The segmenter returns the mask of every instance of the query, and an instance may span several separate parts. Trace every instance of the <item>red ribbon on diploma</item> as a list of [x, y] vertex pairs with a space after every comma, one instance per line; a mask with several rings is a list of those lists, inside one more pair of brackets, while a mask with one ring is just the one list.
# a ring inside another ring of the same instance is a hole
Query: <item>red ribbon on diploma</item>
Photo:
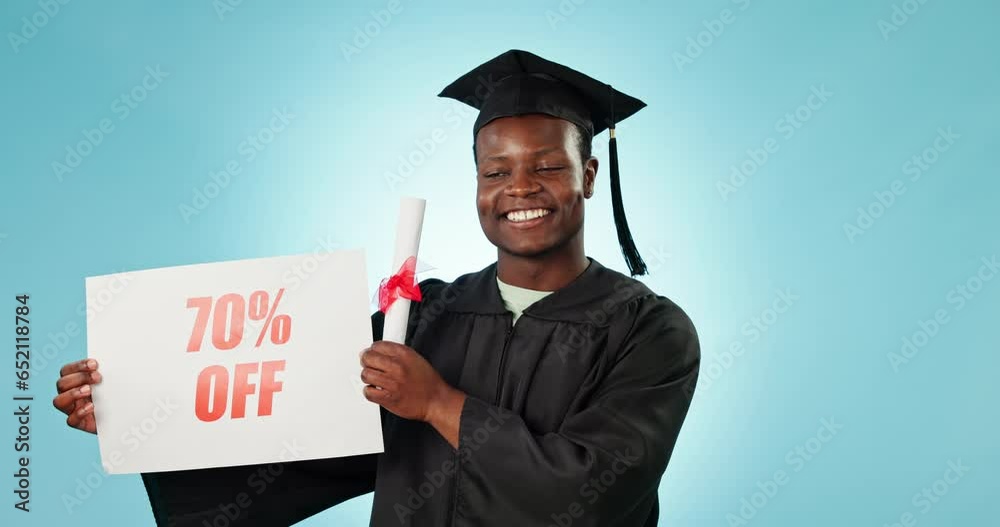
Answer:
[[405, 260], [397, 273], [383, 280], [379, 288], [379, 310], [385, 314], [391, 305], [400, 297], [416, 301], [420, 301], [422, 297], [419, 287], [415, 280], [415, 274], [416, 258], [413, 255]]

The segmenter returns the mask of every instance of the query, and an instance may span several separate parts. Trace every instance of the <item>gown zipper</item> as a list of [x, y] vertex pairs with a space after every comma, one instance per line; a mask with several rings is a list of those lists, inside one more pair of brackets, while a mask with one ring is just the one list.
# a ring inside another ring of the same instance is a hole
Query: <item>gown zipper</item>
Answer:
[[[501, 391], [501, 387], [500, 383], [504, 366], [507, 347], [516, 324], [513, 323], [513, 314], [507, 313], [507, 327], [503, 347], [502, 346], [499, 368], [497, 374], [497, 382], [496, 393], [493, 404], [498, 407]], [[450, 511], [450, 525], [454, 526], [457, 519], [457, 512], [456, 514], [458, 488], [460, 483], [457, 477], [455, 483], [452, 488], [449, 507]], [[460, 452], [456, 450], [456, 461], [460, 464]]]
[[493, 403], [495, 406], [499, 406], [501, 394], [501, 386], [502, 374], [504, 370], [507, 349], [514, 329], [516, 327], [516, 323], [512, 323], [513, 317], [511, 314], [507, 314], [507, 320], [508, 324], [503, 346], [501, 351], [500, 360], [496, 381], [496, 393]]

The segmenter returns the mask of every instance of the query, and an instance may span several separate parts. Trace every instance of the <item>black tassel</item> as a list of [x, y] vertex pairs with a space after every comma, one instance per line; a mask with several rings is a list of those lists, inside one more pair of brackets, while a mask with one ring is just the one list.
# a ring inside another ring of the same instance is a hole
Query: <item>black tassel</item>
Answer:
[[647, 274], [647, 268], [634, 243], [627, 222], [622, 198], [619, 174], [619, 167], [617, 145], [613, 125], [610, 129], [609, 149], [611, 193], [614, 219], [620, 246], [632, 277]]

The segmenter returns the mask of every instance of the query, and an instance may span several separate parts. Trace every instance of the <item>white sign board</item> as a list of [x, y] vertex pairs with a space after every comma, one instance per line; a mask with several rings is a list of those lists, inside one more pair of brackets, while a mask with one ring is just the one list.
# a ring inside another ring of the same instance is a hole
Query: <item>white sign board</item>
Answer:
[[102, 461], [108, 473], [153, 472], [347, 456], [383, 452], [379, 407], [363, 398], [359, 353], [372, 342], [364, 252], [359, 250], [203, 264], [130, 272], [125, 287], [117, 274], [86, 278], [88, 302], [115, 295], [87, 324], [88, 356], [97, 360], [103, 379], [92, 392]]

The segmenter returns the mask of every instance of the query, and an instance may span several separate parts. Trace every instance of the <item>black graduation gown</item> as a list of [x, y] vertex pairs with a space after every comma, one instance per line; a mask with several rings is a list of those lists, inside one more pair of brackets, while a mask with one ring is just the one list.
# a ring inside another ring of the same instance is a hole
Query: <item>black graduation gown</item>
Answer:
[[[431, 362], [446, 382], [469, 395], [461, 413], [459, 448], [454, 450], [430, 425], [382, 412], [384, 454], [271, 465], [271, 483], [251, 486], [247, 482], [264, 465], [142, 474], [158, 525], [289, 525], [352, 497], [375, 490], [371, 526], [495, 526], [656, 526], [659, 509], [657, 490], [693, 395], [701, 353], [693, 323], [679, 307], [637, 281], [593, 261], [572, 283], [528, 307], [513, 326], [511, 314], [505, 309], [496, 284], [496, 263], [448, 284], [436, 279], [420, 282], [424, 301], [412, 303], [406, 342]], [[381, 339], [382, 315], [373, 315], [374, 339]], [[235, 507], [240, 491], [250, 499]]]

